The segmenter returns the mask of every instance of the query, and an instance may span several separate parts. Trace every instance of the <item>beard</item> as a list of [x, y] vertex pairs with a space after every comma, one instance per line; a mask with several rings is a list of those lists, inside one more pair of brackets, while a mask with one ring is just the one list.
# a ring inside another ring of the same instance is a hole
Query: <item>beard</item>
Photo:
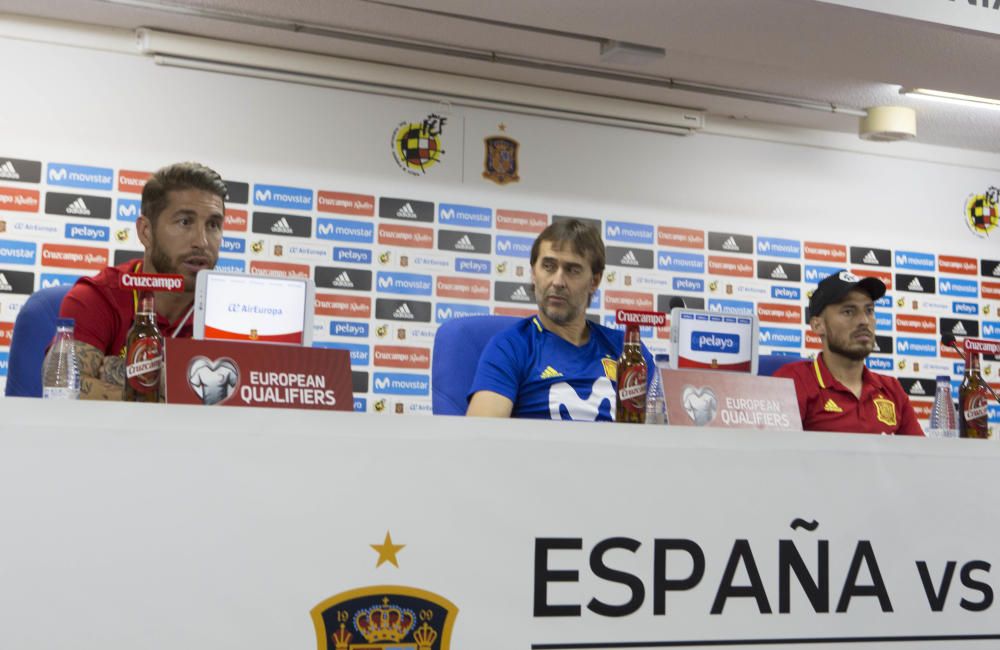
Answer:
[[854, 361], [861, 361], [867, 358], [872, 351], [874, 346], [874, 340], [870, 345], [858, 347], [857, 345], [853, 347], [849, 347], [831, 339], [826, 342], [830, 352]]
[[[180, 275], [184, 278], [184, 292], [194, 292], [196, 284], [196, 275], [192, 274], [183, 267], [182, 264], [185, 257], [180, 257], [176, 259], [171, 259], [166, 252], [158, 246], [154, 240], [151, 247], [150, 254], [150, 260], [157, 273]], [[210, 266], [214, 267], [214, 263]]]

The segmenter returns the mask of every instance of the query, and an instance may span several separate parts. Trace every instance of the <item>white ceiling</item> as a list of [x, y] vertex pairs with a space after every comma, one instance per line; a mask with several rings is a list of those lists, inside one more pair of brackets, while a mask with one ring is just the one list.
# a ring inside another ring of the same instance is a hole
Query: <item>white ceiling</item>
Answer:
[[[707, 109], [712, 119], [744, 119], [834, 131], [857, 132], [857, 117], [679, 91], [648, 84], [503, 64], [427, 51], [423, 46], [436, 45], [625, 73], [698, 82], [803, 98], [858, 109], [881, 105], [905, 105], [917, 109], [918, 142], [1000, 153], [1000, 110], [957, 107], [899, 96], [898, 87], [923, 87], [989, 97], [1000, 97], [1000, 37], [807, 0], [407, 0], [45, 0], [0, 0], [0, 11], [126, 28], [148, 27], [237, 41], [578, 91]], [[667, 57], [647, 66], [631, 68], [601, 64], [598, 39], [621, 40], [665, 48]], [[347, 38], [298, 33], [277, 21], [315, 25], [346, 32]], [[385, 36], [396, 45], [371, 43], [371, 36]], [[218, 18], [192, 14], [191, 9], [216, 13]], [[400, 47], [403, 40], [424, 49]]]

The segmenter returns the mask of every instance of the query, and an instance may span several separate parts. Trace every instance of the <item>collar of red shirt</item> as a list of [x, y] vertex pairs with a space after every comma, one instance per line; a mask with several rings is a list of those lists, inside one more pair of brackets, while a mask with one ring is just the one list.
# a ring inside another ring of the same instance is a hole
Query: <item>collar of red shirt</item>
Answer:
[[[834, 377], [823, 359], [823, 354], [819, 353], [813, 361], [813, 369], [820, 389], [833, 389], [853, 395], [851, 391]], [[872, 372], [864, 365], [862, 372], [862, 388], [861, 399], [874, 392], [884, 392], [885, 390], [880, 376]]]

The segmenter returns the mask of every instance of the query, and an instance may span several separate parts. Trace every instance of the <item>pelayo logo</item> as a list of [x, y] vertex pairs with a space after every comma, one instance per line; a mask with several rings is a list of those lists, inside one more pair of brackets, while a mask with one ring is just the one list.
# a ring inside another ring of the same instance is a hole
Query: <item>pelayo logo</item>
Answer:
[[69, 223], [65, 225], [64, 236], [69, 239], [73, 239], [93, 241], [108, 241], [110, 238], [110, 228], [103, 226], [95, 226], [84, 224]]
[[991, 186], [983, 194], [973, 194], [966, 200], [965, 209], [965, 221], [971, 232], [979, 237], [986, 238], [995, 230], [1000, 222], [1000, 206], [997, 201], [1000, 197], [1000, 188]]

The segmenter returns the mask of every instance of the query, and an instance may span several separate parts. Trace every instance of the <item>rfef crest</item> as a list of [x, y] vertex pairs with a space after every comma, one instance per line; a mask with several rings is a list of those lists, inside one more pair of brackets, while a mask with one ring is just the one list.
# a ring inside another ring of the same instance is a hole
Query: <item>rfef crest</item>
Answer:
[[483, 178], [490, 180], [500, 185], [519, 181], [517, 156], [519, 144], [516, 140], [505, 136], [492, 136], [484, 139], [485, 147], [485, 156]]
[[317, 636], [318, 650], [449, 650], [452, 629], [458, 610], [454, 604], [439, 595], [417, 588], [398, 586], [372, 586], [349, 591], [330, 597], [314, 607], [311, 612]]
[[970, 196], [966, 203], [965, 212], [966, 223], [972, 232], [980, 237], [988, 237], [990, 233], [1000, 225], [1000, 189], [991, 186], [985, 193]]

